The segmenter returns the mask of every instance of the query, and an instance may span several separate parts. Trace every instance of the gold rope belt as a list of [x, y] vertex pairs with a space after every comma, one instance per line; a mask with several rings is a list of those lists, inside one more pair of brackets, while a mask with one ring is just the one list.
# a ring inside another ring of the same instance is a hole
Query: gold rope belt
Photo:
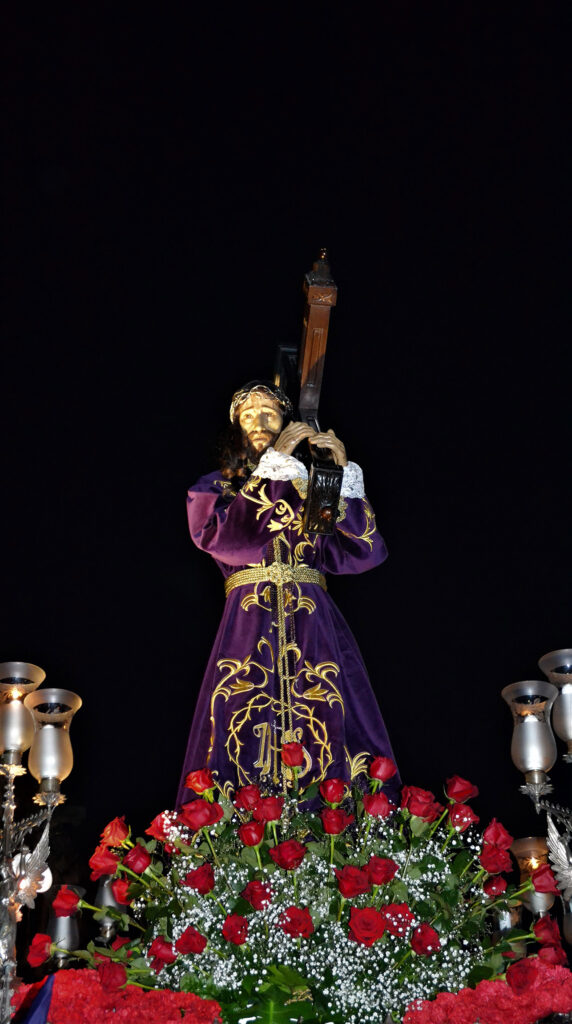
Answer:
[[232, 590], [240, 586], [253, 583], [268, 582], [281, 586], [288, 583], [309, 583], [319, 585], [325, 592], [327, 589], [326, 580], [323, 574], [306, 566], [292, 566], [279, 562], [273, 562], [267, 566], [258, 566], [242, 570], [232, 574], [225, 581], [225, 597], [229, 595]]

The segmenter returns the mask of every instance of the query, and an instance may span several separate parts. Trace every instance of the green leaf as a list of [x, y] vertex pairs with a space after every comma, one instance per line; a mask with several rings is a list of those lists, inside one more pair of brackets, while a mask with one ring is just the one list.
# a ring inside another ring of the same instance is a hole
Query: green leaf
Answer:
[[394, 879], [391, 885], [393, 900], [399, 902], [407, 902], [409, 895], [408, 888], [405, 882], [399, 879]]
[[240, 859], [245, 863], [255, 868], [258, 866], [257, 858], [255, 851], [253, 847], [243, 847], [240, 853]]
[[303, 794], [301, 794], [303, 801], [307, 801], [312, 800], [318, 795], [319, 787], [319, 783], [314, 781], [308, 788], [304, 790]]
[[419, 837], [428, 831], [431, 823], [425, 822], [422, 818], [415, 816], [411, 817], [410, 825], [411, 831], [414, 836]]
[[269, 967], [267, 977], [280, 987], [285, 987], [288, 991], [298, 989], [304, 989], [308, 988], [308, 980], [293, 969], [285, 965], [276, 966], [275, 964]]
[[454, 875], [461, 875], [473, 859], [474, 855], [471, 851], [464, 849], [454, 856], [454, 858], [450, 869]]
[[493, 968], [483, 964], [473, 967], [468, 976], [468, 987], [475, 988], [479, 981], [492, 979], [496, 973]]

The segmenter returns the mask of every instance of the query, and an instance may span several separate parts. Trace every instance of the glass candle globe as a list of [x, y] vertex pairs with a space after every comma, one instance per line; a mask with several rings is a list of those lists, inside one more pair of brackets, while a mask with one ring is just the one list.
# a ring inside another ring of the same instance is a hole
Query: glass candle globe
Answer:
[[26, 695], [34, 691], [45, 680], [45, 672], [37, 666], [26, 662], [15, 661], [0, 663], [0, 758], [5, 763], [19, 764], [23, 753], [30, 747], [34, 734], [34, 724], [33, 717], [23, 702]]
[[28, 759], [28, 769], [40, 784], [45, 780], [56, 780], [61, 783], [71, 772], [73, 765], [73, 755], [69, 732], [71, 720], [82, 704], [81, 697], [67, 689], [47, 688], [26, 696], [24, 703], [34, 717], [35, 733]]

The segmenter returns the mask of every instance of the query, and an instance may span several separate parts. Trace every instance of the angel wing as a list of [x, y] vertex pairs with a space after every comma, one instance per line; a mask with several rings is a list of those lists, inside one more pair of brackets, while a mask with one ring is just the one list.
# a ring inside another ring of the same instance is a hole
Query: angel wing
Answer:
[[550, 859], [557, 882], [565, 900], [569, 900], [572, 896], [572, 865], [568, 848], [557, 829], [551, 817], [547, 814], [547, 843]]
[[45, 827], [39, 840], [32, 854], [26, 854], [22, 861], [19, 872], [17, 901], [32, 908], [45, 871], [47, 867], [47, 859], [49, 855], [49, 822]]

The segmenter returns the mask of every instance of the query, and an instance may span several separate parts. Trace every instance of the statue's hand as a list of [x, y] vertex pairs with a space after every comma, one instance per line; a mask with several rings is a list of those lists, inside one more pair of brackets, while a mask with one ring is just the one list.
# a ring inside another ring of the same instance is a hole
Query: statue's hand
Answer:
[[302, 440], [306, 438], [310, 439], [316, 436], [315, 432], [308, 424], [298, 421], [296, 422], [291, 422], [281, 433], [273, 445], [274, 449], [285, 454], [291, 455]]
[[311, 446], [329, 449], [336, 464], [345, 467], [348, 462], [345, 447], [341, 440], [337, 438], [333, 430], [331, 429], [324, 433], [314, 433], [310, 441]]

